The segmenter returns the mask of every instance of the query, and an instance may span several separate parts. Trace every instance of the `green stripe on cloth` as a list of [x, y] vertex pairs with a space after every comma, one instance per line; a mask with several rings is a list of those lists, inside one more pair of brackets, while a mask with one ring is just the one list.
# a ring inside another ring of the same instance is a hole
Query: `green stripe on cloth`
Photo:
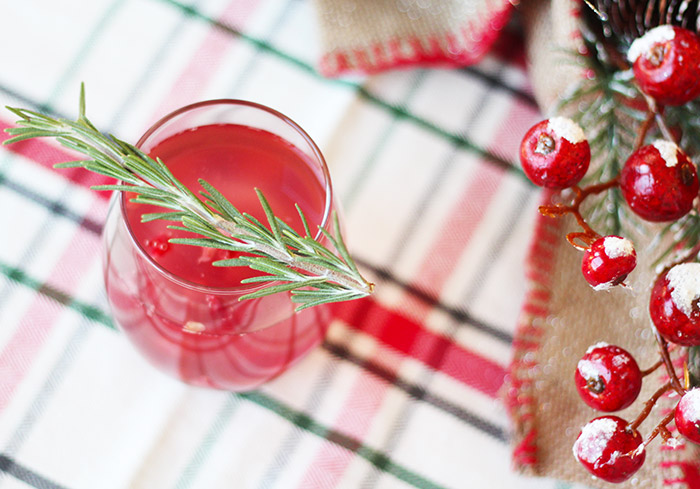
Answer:
[[194, 453], [191, 459], [181, 474], [173, 489], [185, 489], [189, 488], [202, 466], [203, 461], [205, 461], [219, 437], [225, 425], [226, 425], [238, 406], [237, 398], [235, 396], [228, 398], [202, 441]]
[[0, 272], [12, 281], [32, 289], [38, 293], [55, 301], [64, 306], [74, 310], [87, 318], [115, 330], [115, 327], [109, 315], [98, 308], [78, 301], [73, 298], [69, 295], [47, 284], [41, 282], [27, 275], [24, 271], [1, 262], [0, 263]]
[[[369, 177], [370, 171], [374, 162], [378, 160], [379, 156], [387, 147], [391, 136], [396, 130], [399, 120], [397, 117], [392, 117], [375, 144], [372, 150], [363, 161], [360, 169], [356, 172], [356, 176], [349, 185], [342, 197], [342, 201], [345, 209], [351, 209], [356, 199], [363, 184]], [[426, 77], [425, 71], [418, 71], [405, 94], [401, 103], [404, 105], [408, 104], [419, 88]]]
[[[302, 429], [356, 454], [369, 462], [380, 470], [390, 474], [420, 489], [443, 489], [441, 486], [415, 473], [395, 462], [386, 454], [365, 445], [358, 440], [334, 430], [328, 428], [315, 421], [311, 416], [291, 408], [274, 399], [254, 390], [253, 392], [235, 393], [233, 395], [254, 403], [273, 412]], [[9, 279], [33, 290], [40, 294], [76, 311], [87, 318], [110, 328], [116, 329], [109, 316], [99, 308], [82, 303], [69, 295], [31, 277], [22, 270], [0, 262], [0, 274], [4, 275]]]
[[183, 4], [175, 0], [159, 0], [180, 9], [185, 14], [209, 23], [218, 28], [253, 45], [261, 51], [274, 55], [292, 64], [298, 68], [320, 79], [352, 88], [364, 99], [389, 112], [395, 117], [410, 121], [422, 128], [447, 140], [457, 147], [465, 149], [477, 154], [486, 160], [519, 175], [529, 182], [519, 166], [501, 158], [480, 147], [459, 134], [450, 132], [408, 111], [403, 107], [391, 104], [379, 98], [357, 83], [343, 79], [325, 78], [312, 66], [299, 59], [281, 51], [268, 42], [252, 37], [229, 25], [223, 23], [203, 13], [195, 7]]
[[80, 63], [87, 59], [87, 54], [94, 45], [98, 36], [105, 31], [108, 24], [116, 15], [117, 10], [124, 2], [124, 0], [116, 0], [109, 5], [100, 18], [87, 35], [80, 48], [75, 55], [68, 67], [63, 73], [61, 77], [54, 85], [52, 93], [50, 94], [46, 103], [41, 105], [41, 110], [46, 110], [55, 98], [63, 91], [65, 86], [73, 75], [77, 70]]
[[292, 409], [267, 396], [255, 391], [238, 394], [238, 396], [253, 402], [274, 412], [291, 422], [298, 427], [352, 452], [363, 458], [382, 471], [393, 475], [399, 479], [421, 489], [439, 489], [443, 487], [423, 477], [392, 461], [388, 455], [363, 444], [358, 440], [335, 430], [330, 429], [319, 424], [306, 414]]

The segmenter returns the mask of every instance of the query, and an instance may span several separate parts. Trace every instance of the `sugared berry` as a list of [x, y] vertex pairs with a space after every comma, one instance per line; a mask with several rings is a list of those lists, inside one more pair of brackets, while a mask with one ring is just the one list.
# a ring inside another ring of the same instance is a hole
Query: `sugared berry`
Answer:
[[617, 483], [625, 481], [643, 465], [645, 458], [645, 452], [642, 438], [638, 431], [631, 428], [625, 420], [615, 416], [604, 416], [592, 420], [583, 427], [573, 447], [574, 456], [591, 474], [605, 481]]
[[590, 148], [582, 129], [572, 120], [562, 117], [556, 117], [540, 122], [532, 127], [526, 134], [522, 141], [520, 151], [520, 157], [523, 169], [529, 179], [538, 186], [556, 189], [566, 188], [575, 185], [583, 178], [590, 164]]
[[636, 253], [632, 242], [625, 238], [611, 235], [596, 239], [584, 253], [581, 267], [584, 278], [595, 290], [603, 290], [622, 283], [628, 275], [636, 266]]
[[678, 432], [691, 441], [700, 445], [700, 388], [694, 388], [685, 393], [679, 402], [676, 409], [675, 416], [675, 421]]
[[580, 396], [585, 403], [591, 407], [600, 411], [611, 412], [626, 408], [635, 401], [642, 387], [642, 375], [637, 363], [630, 353], [620, 347], [604, 343], [600, 343], [588, 349], [588, 350], [578, 363], [575, 375], [575, 383]]
[[643, 146], [629, 156], [620, 174], [620, 188], [627, 203], [636, 214], [649, 221], [658, 222], [675, 220], [685, 215], [692, 209], [694, 200], [698, 193], [699, 184], [695, 166], [678, 146], [669, 141], [659, 140], [652, 144]]
[[682, 105], [700, 95], [700, 38], [691, 31], [680, 27], [668, 25], [662, 25], [652, 29], [633, 42], [628, 52], [628, 59], [633, 65], [633, 71], [636, 79], [642, 91], [653, 97], [660, 103], [666, 105]]
[[658, 277], [652, 289], [649, 308], [652, 321], [661, 335], [669, 341], [686, 346], [700, 345], [700, 263], [684, 263], [675, 266]]

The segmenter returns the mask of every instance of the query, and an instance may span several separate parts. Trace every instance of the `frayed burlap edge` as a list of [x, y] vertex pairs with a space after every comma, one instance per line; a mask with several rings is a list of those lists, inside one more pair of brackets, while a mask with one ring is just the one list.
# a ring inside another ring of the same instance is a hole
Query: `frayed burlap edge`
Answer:
[[[591, 344], [601, 341], [617, 344], [629, 350], [644, 369], [658, 358], [647, 311], [649, 290], [655, 274], [650, 261], [654, 253], [648, 249], [650, 238], [659, 231], [650, 225], [645, 236], [628, 236], [635, 241], [640, 259], [628, 289], [617, 288], [609, 292], [594, 292], [584, 281], [580, 272], [581, 254], [566, 243], [564, 234], [577, 228], [571, 220], [553, 220], [539, 216], [526, 268], [529, 287], [514, 340], [514, 355], [504, 395], [513, 420], [513, 459], [515, 467], [524, 473], [551, 477], [598, 487], [635, 488], [656, 488], [665, 487], [695, 489], [700, 487], [697, 447], [682, 445], [675, 449], [662, 447], [658, 439], [649, 446], [644, 467], [624, 484], [610, 484], [592, 478], [573, 458], [571, 447], [582, 425], [600, 414], [588, 408], [580, 401], [574, 387], [573, 376], [577, 361]], [[558, 100], [583, 73], [565, 59], [566, 53], [580, 49], [580, 38], [577, 27], [579, 3], [571, 0], [529, 1], [524, 9], [528, 38], [528, 56], [535, 95], [546, 114], [553, 115]], [[639, 401], [617, 415], [631, 420], [639, 413], [642, 404], [664, 381], [663, 371], [646, 378]], [[647, 434], [678, 400], [663, 398], [640, 430]], [[548, 201], [552, 194], [544, 193], [542, 201]]]
[[314, 0], [323, 51], [319, 63], [319, 71], [326, 76], [337, 76], [345, 74], [370, 74], [389, 69], [410, 66], [438, 66], [442, 65], [463, 66], [475, 63], [487, 52], [509, 19], [513, 6], [509, 0], [439, 0], [433, 0], [434, 5], [429, 8], [411, 7], [412, 2], [405, 2], [406, 8], [400, 9], [397, 2], [381, 0], [359, 0], [349, 3], [343, 0]]

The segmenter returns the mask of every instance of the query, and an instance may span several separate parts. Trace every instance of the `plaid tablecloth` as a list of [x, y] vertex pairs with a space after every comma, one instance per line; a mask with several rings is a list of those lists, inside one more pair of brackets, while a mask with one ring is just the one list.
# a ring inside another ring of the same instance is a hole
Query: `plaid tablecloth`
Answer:
[[[0, 487], [53, 489], [272, 488], [570, 488], [556, 481], [521, 477], [511, 471], [507, 414], [498, 397], [511, 356], [512, 339], [525, 290], [524, 270], [539, 194], [514, 166], [519, 137], [540, 117], [529, 90], [519, 40], [507, 30], [491, 53], [475, 67], [446, 70], [407, 69], [363, 78], [326, 79], [318, 74], [317, 26], [312, 5], [303, 0], [21, 0], [0, 5], [0, 104], [33, 108], [55, 115], [75, 117], [80, 81], [87, 83], [89, 116], [98, 127], [131, 142], [168, 111], [193, 101], [226, 97], [247, 99], [271, 106], [291, 117], [309, 132], [325, 153], [345, 215], [349, 247], [378, 290], [371, 299], [338, 305], [325, 343], [296, 367], [260, 390], [237, 394], [188, 387], [157, 372], [138, 356], [111, 322], [102, 286], [100, 233], [109, 197], [86, 188], [98, 179], [81, 171], [55, 171], [50, 165], [72, 157], [50, 142], [30, 142], [0, 149]], [[13, 115], [0, 111], [0, 127], [12, 125]]]

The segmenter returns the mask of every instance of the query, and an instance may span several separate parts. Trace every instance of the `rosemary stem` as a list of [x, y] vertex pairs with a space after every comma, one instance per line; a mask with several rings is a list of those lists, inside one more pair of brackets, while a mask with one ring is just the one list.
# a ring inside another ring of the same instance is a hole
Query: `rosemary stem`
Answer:
[[[265, 274], [256, 278], [255, 282], [266, 282], [267, 286], [243, 298], [261, 297], [283, 291], [292, 292], [292, 300], [298, 304], [297, 310], [325, 303], [355, 299], [371, 295], [375, 286], [361, 276], [340, 235], [336, 215], [332, 217], [335, 228], [333, 235], [322, 228], [317, 238], [312, 238], [306, 219], [301, 209], [297, 208], [305, 228], [305, 235], [300, 234], [275, 216], [264, 196], [256, 189], [260, 203], [267, 217], [269, 228], [254, 218], [241, 212], [214, 187], [202, 179], [198, 182], [204, 189], [201, 197], [177, 179], [162, 161], [152, 158], [138, 148], [111, 135], [101, 133], [85, 116], [84, 87], [81, 87], [79, 115], [77, 120], [57, 119], [27, 109], [7, 108], [20, 118], [16, 126], [5, 130], [13, 136], [2, 144], [40, 137], [50, 137], [66, 147], [86, 156], [87, 160], [71, 161], [56, 166], [79, 167], [116, 179], [119, 183], [115, 185], [97, 185], [97, 189], [109, 189], [136, 194], [135, 201], [162, 207], [169, 212], [150, 213], [147, 219], [177, 219], [182, 225], [175, 228], [194, 233], [195, 237], [173, 239], [179, 243], [207, 247], [220, 247], [245, 253], [239, 259], [223, 260], [221, 264], [225, 266], [248, 266]], [[325, 236], [334, 249], [330, 249], [322, 242]]]
[[[284, 250], [261, 244], [256, 244], [257, 249], [273, 257], [279, 261], [311, 274], [317, 277], [322, 277], [334, 282], [352, 289], [358, 290], [368, 294], [373, 291], [373, 284], [356, 280], [330, 269], [313, 264], [295, 260], [294, 257]], [[233, 223], [224, 219], [219, 216], [214, 216], [210, 222], [218, 229], [230, 235], [244, 236], [249, 234], [246, 231], [241, 229]]]

